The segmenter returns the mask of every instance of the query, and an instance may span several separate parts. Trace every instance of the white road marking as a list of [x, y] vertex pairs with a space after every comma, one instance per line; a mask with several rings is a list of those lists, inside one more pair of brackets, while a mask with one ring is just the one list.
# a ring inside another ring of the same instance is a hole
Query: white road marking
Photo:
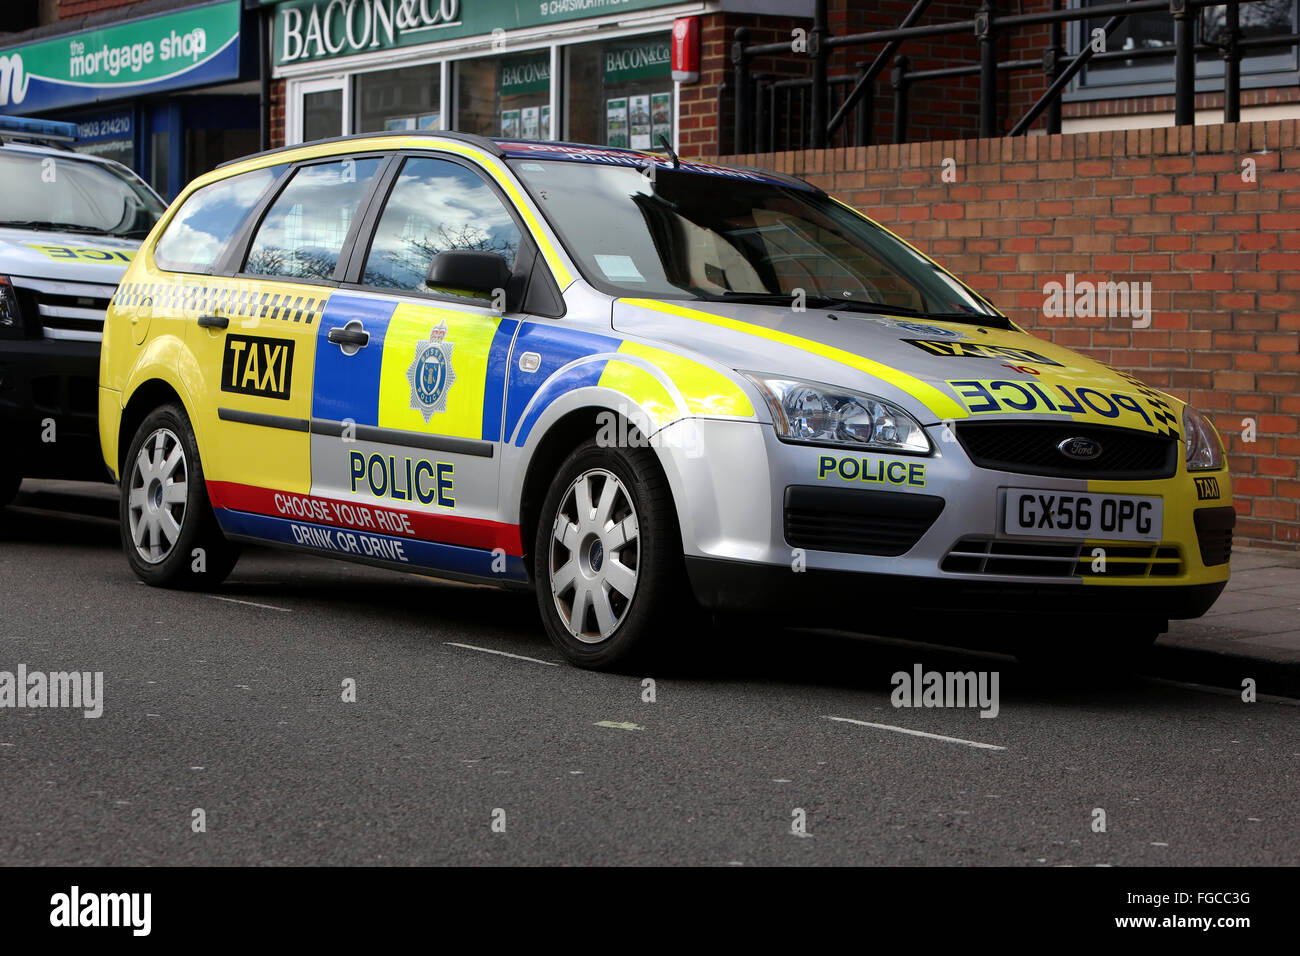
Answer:
[[[1220, 696], [1234, 698], [1241, 698], [1241, 689], [1225, 688], [1191, 682], [1179, 681], [1163, 678], [1147, 677], [1143, 679], [1150, 683], [1175, 687]], [[1257, 701], [1296, 707], [1300, 707], [1300, 700], [1271, 694], [1257, 693]]]
[[206, 595], [210, 598], [231, 603], [271, 610], [287, 613], [291, 613], [290, 609], [275, 606], [256, 602], [241, 600], [233, 598], [216, 595]]
[[523, 660], [548, 666], [559, 666], [557, 662], [552, 662], [510, 653], [498, 650], [455, 642], [444, 642], [447, 646], [451, 646], [483, 652], [515, 659]]
[[931, 739], [960, 744], [978, 748], [1002, 751], [1007, 747], [942, 735], [889, 725], [826, 715], [826, 719], [895, 732]]

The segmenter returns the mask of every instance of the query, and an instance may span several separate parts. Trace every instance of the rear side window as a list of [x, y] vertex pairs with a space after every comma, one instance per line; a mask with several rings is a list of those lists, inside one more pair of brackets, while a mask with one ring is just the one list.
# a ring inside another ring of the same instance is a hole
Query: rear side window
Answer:
[[155, 263], [166, 271], [210, 274], [225, 242], [232, 236], [271, 184], [288, 168], [287, 164], [260, 169], [234, 176], [199, 189], [188, 198], [163, 232], [154, 250]]
[[522, 235], [503, 202], [481, 176], [464, 166], [444, 160], [424, 157], [407, 159], [379, 220], [364, 271], [364, 284], [391, 289], [428, 291], [424, 281], [434, 254], [450, 250], [490, 251], [501, 255], [512, 269]]
[[381, 158], [349, 159], [300, 167], [271, 206], [255, 236], [244, 271], [251, 274], [301, 279], [331, 279], [356, 212], [382, 162]]

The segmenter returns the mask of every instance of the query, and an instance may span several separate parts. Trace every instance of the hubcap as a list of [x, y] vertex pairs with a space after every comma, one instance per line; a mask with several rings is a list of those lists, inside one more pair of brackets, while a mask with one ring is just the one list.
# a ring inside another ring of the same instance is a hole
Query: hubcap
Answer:
[[557, 611], [570, 633], [581, 642], [595, 644], [607, 639], [615, 632], [630, 607], [636, 589], [639, 563], [639, 527], [636, 511], [625, 488], [614, 474], [604, 469], [590, 469], [578, 477], [565, 493], [554, 521], [549, 566], [551, 589]]
[[131, 538], [138, 555], [147, 563], [156, 564], [166, 559], [175, 546], [183, 526], [186, 508], [188, 470], [183, 447], [176, 435], [168, 429], [160, 428], [151, 433], [141, 447], [132, 465], [128, 490], [128, 515]]

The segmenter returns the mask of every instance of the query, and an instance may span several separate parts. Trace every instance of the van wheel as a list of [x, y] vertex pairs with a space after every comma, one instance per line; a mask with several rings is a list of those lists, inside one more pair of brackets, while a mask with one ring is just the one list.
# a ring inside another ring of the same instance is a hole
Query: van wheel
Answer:
[[16, 496], [22, 481], [21, 476], [6, 469], [0, 469], [0, 509], [11, 503]]
[[681, 539], [669, 488], [650, 449], [601, 447], [592, 438], [572, 452], [561, 466], [543, 504], [532, 555], [540, 612], [550, 639], [565, 658], [577, 666], [596, 669], [617, 668], [647, 657], [651, 646], [660, 651], [672, 633], [680, 633], [694, 603], [684, 575]]
[[224, 538], [217, 524], [206, 491], [198, 448], [188, 419], [180, 405], [172, 404], [155, 409], [142, 421], [130, 445], [123, 470], [119, 510], [123, 547], [132, 570], [144, 583], [163, 587], [197, 589], [218, 586], [229, 574], [238, 559], [239, 548]]

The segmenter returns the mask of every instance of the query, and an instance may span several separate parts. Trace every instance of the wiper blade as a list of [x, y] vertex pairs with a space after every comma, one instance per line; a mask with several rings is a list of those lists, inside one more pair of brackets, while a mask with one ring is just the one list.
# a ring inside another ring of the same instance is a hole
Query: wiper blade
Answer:
[[[807, 307], [874, 314], [899, 314], [934, 321], [943, 321], [1000, 327], [1007, 327], [1006, 320], [1000, 316], [966, 312], [946, 313], [923, 310], [885, 303], [839, 298], [827, 295], [806, 295], [802, 301]], [[766, 304], [788, 304], [794, 302], [794, 296], [785, 293], [743, 292], [728, 291], [721, 293], [698, 294], [698, 298], [708, 301]]]
[[923, 320], [952, 322], [1000, 327], [1007, 327], [1007, 322], [1003, 317], [996, 315], [987, 315], [971, 312], [938, 312], [882, 303], [866, 302], [859, 300], [847, 300], [836, 303], [834, 307], [847, 311], [856, 311], [872, 313], [899, 314], [916, 317]]
[[99, 235], [114, 235], [111, 231], [100, 228], [80, 225], [72, 223], [40, 220], [0, 220], [0, 227], [10, 227], [34, 229], [42, 229], [50, 231], [71, 232]]

